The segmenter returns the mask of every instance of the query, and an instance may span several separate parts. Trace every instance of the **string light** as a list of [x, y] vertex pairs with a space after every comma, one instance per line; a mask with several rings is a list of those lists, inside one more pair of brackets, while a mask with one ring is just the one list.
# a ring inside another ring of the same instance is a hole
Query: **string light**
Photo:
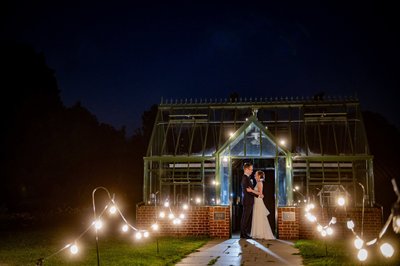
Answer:
[[97, 229], [98, 230], [102, 228], [103, 224], [104, 223], [100, 220], [98, 220], [94, 222], [96, 230]]
[[156, 231], [160, 228], [159, 227], [157, 223], [153, 223], [155, 224], [152, 224], [151, 228], [155, 231]]
[[127, 226], [126, 224], [122, 226], [122, 230], [123, 232], [127, 232], [129, 229], [128, 224]]
[[161, 211], [159, 215], [161, 217], [159, 218], [164, 218], [165, 216], [165, 212], [163, 211]]
[[350, 221], [347, 221], [347, 228], [352, 230], [354, 227], [355, 226], [353, 221], [352, 220], [348, 220]]
[[113, 205], [110, 209], [110, 211], [109, 209], [110, 214], [115, 214], [117, 210], [115, 206]]
[[186, 204], [184, 204], [183, 207], [184, 210], [187, 210], [188, 209], [188, 205]]
[[135, 237], [136, 239], [140, 240], [142, 237], [142, 233], [140, 232], [136, 232]]
[[71, 254], [75, 255], [76, 254], [77, 254], [79, 250], [77, 245], [76, 244], [72, 244], [74, 245], [71, 245], [70, 250]]
[[356, 237], [356, 239], [354, 241], [354, 245], [356, 249], [361, 249], [363, 247], [364, 241], [358, 237]]
[[[106, 188], [102, 187], [98, 187], [93, 190], [92, 196], [93, 204], [94, 205], [94, 194], [96, 190], [101, 189], [105, 190], [109, 196], [110, 202], [107, 204], [99, 215], [96, 215], [95, 211], [95, 207], [94, 207], [95, 219], [72, 243], [68, 244], [62, 248], [55, 252], [44, 258], [39, 258], [37, 261], [38, 265], [43, 265], [43, 262], [51, 257], [56, 255], [64, 250], [69, 249], [70, 253], [74, 255], [78, 253], [79, 249], [76, 243], [79, 239], [83, 237], [93, 226], [96, 230], [96, 232], [103, 227], [103, 222], [101, 219], [105, 213], [108, 208], [109, 214], [114, 214], [118, 213], [122, 219], [125, 223], [121, 228], [122, 232], [127, 232], [130, 228], [137, 232], [135, 235], [136, 239], [140, 239], [144, 236], [146, 238], [150, 236], [149, 231], [144, 231], [143, 235], [138, 229], [133, 226], [128, 222], [123, 214], [116, 204], [113, 196], [112, 198], [110, 194]], [[109, 208], [107, 207], [112, 206]]]
[[339, 197], [337, 201], [338, 205], [340, 206], [344, 206], [345, 204], [345, 199], [343, 197]]
[[393, 248], [390, 244], [386, 243], [385, 243], [380, 246], [380, 250], [384, 257], [388, 258], [392, 257], [394, 253], [394, 249]]
[[365, 261], [368, 257], [368, 253], [366, 249], [360, 249], [357, 256], [360, 261]]

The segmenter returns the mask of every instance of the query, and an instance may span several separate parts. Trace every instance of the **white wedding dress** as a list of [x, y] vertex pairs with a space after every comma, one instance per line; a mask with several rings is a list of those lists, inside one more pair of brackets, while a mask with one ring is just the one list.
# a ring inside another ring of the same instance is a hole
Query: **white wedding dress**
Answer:
[[[270, 213], [266, 207], [263, 201], [263, 199], [256, 197], [254, 198], [253, 213], [252, 220], [251, 233], [251, 237], [257, 239], [275, 239], [275, 236], [273, 234], [267, 217]], [[258, 191], [258, 183], [254, 189], [254, 190]]]

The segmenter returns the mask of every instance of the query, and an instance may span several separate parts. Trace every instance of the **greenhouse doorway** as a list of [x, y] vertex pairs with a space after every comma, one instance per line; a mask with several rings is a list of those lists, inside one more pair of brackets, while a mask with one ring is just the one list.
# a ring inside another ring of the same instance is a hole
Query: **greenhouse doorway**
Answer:
[[243, 207], [242, 202], [241, 181], [243, 174], [243, 164], [246, 162], [252, 162], [254, 171], [253, 174], [253, 178], [256, 171], [259, 170], [264, 171], [265, 175], [264, 190], [265, 197], [264, 198], [264, 202], [266, 206], [270, 213], [268, 217], [271, 228], [274, 234], [276, 235], [276, 229], [275, 212], [276, 208], [275, 199], [275, 172], [274, 163], [276, 161], [272, 158], [264, 159], [258, 159], [251, 158], [247, 159], [232, 159], [232, 163], [231, 167], [232, 171], [232, 182], [231, 180], [232, 188], [232, 211], [231, 209], [232, 216], [231, 227], [232, 236], [239, 236], [240, 232], [240, 226], [241, 218]]

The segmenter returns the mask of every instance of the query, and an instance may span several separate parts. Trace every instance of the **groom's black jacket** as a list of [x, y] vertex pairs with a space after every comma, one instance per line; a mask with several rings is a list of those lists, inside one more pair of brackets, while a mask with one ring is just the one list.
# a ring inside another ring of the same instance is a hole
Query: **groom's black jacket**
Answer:
[[[250, 187], [253, 189], [255, 185], [252, 184], [250, 180], [251, 180], [251, 177], [249, 177], [244, 174], [241, 181], [242, 194], [243, 202], [242, 204], [247, 206], [255, 204], [254, 203], [254, 197], [257, 197], [257, 195], [251, 192], [247, 192], [246, 188]], [[253, 183], [255, 184], [254, 180]]]

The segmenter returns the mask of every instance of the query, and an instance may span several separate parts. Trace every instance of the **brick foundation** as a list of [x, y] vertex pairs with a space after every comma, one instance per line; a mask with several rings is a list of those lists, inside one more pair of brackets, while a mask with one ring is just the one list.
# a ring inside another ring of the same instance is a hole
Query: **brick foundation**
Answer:
[[[166, 217], [162, 219], [158, 218], [158, 223], [160, 228], [159, 231], [161, 235], [177, 235], [181, 236], [198, 235], [205, 235], [213, 237], [221, 237], [226, 238], [230, 236], [230, 206], [191, 206], [188, 210], [184, 211], [177, 208], [172, 208], [173, 213], [178, 216], [180, 213], [184, 213], [185, 217], [180, 225], [175, 225]], [[149, 228], [155, 221], [155, 216], [162, 210], [166, 211], [166, 208], [150, 206], [140, 206], [137, 210], [137, 226], [140, 228]]]
[[[184, 212], [186, 217], [180, 225], [175, 225], [166, 217], [162, 219], [158, 218], [158, 223], [160, 227], [159, 231], [161, 235], [177, 235], [175, 236], [204, 235], [225, 238], [230, 237], [230, 229], [231, 225], [230, 216], [230, 206], [193, 206]], [[278, 239], [315, 239], [322, 238], [320, 234], [316, 229], [316, 223], [310, 223], [304, 215], [305, 211], [304, 208], [296, 207], [278, 207]], [[323, 215], [321, 208], [316, 208], [311, 211], [317, 218], [320, 224], [324, 225], [328, 224], [332, 216], [337, 217], [337, 223], [332, 226], [334, 233], [333, 238], [340, 238], [352, 235], [351, 231], [347, 229], [346, 223], [350, 217], [355, 222], [355, 230], [357, 234], [361, 235], [361, 230], [362, 208], [347, 208], [347, 215], [343, 208], [323, 208]], [[382, 216], [381, 209], [367, 207], [364, 212], [364, 235], [366, 239], [371, 239], [377, 237], [382, 226]], [[156, 212], [157, 216], [161, 210], [168, 210], [162, 207], [146, 206], [140, 206], [137, 210], [137, 226], [140, 228], [149, 228], [155, 222]], [[181, 209], [175, 208], [171, 208], [176, 216], [181, 213]]]
[[[304, 216], [305, 212], [304, 208], [292, 208], [285, 207], [281, 208], [278, 208], [278, 230], [280, 239], [317, 239], [322, 237], [315, 227], [317, 227], [316, 223], [312, 223]], [[353, 220], [355, 224], [355, 230], [357, 234], [361, 235], [362, 208], [347, 208], [347, 212], [342, 208], [316, 208], [310, 211], [315, 216], [317, 217], [317, 221], [322, 225], [327, 225], [329, 222], [332, 216], [337, 217], [337, 223], [332, 226], [334, 233], [333, 237], [338, 238], [347, 237], [352, 235], [351, 231], [348, 229], [346, 224], [349, 219]], [[377, 237], [382, 226], [382, 216], [381, 209], [367, 207], [364, 211], [364, 235], [366, 239], [371, 239]], [[296, 221], [283, 221], [282, 216], [283, 212], [295, 212]]]

